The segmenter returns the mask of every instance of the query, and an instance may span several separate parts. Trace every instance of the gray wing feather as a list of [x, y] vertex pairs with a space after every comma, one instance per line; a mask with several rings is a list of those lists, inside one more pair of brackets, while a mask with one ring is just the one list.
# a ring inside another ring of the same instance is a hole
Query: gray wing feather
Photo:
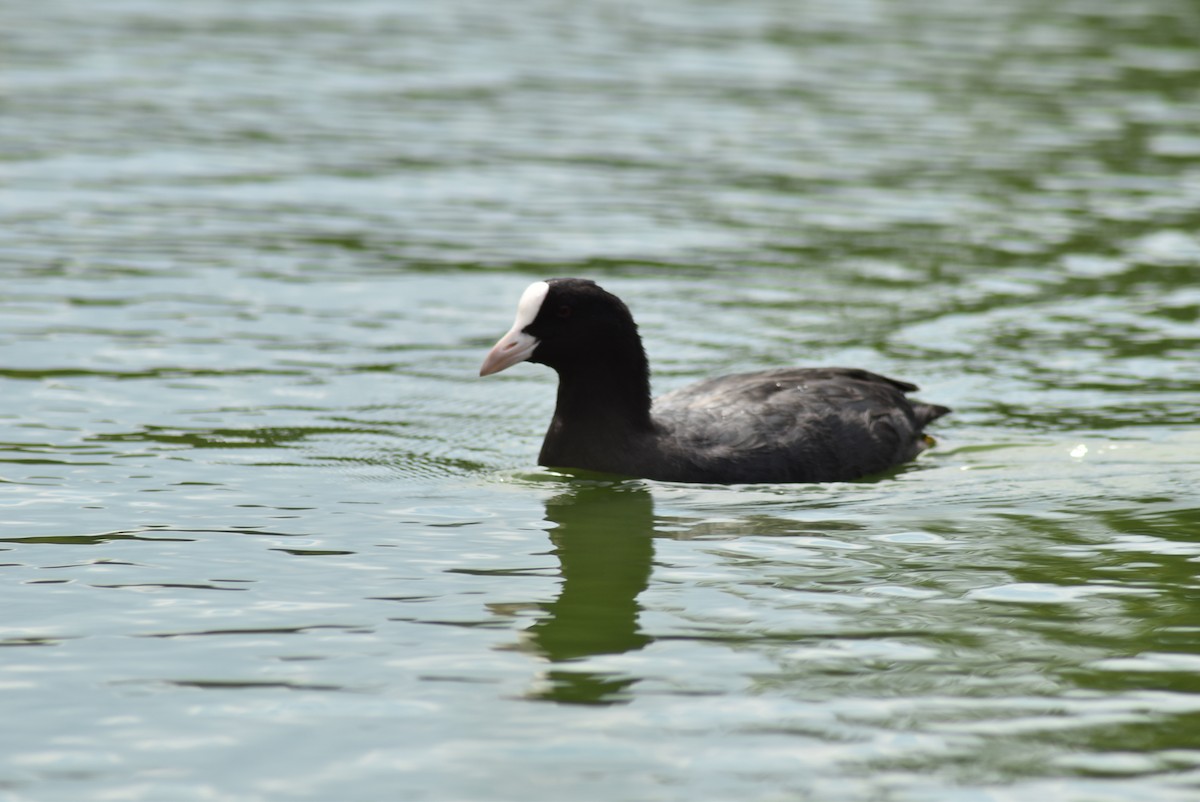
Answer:
[[694, 475], [735, 475], [738, 481], [761, 481], [760, 476], [789, 476], [788, 481], [811, 481], [814, 476], [852, 478], [879, 472], [914, 456], [927, 445], [921, 430], [925, 423], [949, 411], [942, 407], [920, 404], [915, 410], [903, 393], [917, 389], [914, 385], [856, 369], [833, 368], [787, 369], [731, 375], [700, 382], [664, 395], [654, 402], [653, 413], [678, 463]]

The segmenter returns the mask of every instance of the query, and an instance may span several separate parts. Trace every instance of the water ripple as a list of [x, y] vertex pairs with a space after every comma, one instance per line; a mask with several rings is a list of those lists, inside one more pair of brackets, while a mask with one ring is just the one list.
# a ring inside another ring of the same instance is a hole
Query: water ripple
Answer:
[[[21, 725], [0, 736], [0, 787], [28, 798], [784, 799], [1192, 800], [1197, 780], [1196, 600], [1200, 274], [1199, 18], [1173, 0], [1068, 0], [1048, 12], [1033, 0], [597, 4], [455, 2], [162, 3], [49, 1], [0, 6], [6, 65], [0, 132], [0, 488], [1, 714]], [[954, 407], [917, 463], [870, 481], [813, 486], [685, 486], [538, 469], [535, 457], [555, 400], [553, 375], [532, 364], [480, 381], [477, 367], [529, 280], [592, 275], [626, 299], [639, 320], [659, 393], [715, 373], [794, 364], [855, 364], [921, 383], [921, 398]]]

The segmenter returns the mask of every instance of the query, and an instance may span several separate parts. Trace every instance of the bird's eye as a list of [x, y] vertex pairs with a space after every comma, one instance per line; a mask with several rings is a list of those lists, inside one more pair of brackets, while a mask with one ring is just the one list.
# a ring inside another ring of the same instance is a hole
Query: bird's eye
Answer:
[[556, 313], [557, 317], [565, 319], [571, 317], [572, 309], [568, 304], [562, 304], [557, 308]]

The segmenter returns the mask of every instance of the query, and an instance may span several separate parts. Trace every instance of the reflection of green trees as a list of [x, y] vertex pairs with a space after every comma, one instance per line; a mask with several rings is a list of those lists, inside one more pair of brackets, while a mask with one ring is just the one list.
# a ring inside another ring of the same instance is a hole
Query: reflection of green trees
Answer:
[[95, 442], [146, 442], [200, 448], [248, 448], [283, 447], [323, 435], [345, 435], [349, 430], [361, 434], [390, 434], [386, 430], [358, 428], [352, 430], [345, 426], [305, 426], [238, 428], [187, 429], [175, 427], [148, 426], [138, 431], [123, 433], [98, 434], [91, 437]]
[[[195, 538], [164, 536], [166, 537], [146, 536], [144, 534], [156, 530], [140, 530], [138, 531], [123, 531], [84, 535], [55, 535], [0, 538], [0, 543], [45, 544], [94, 546], [122, 540], [141, 541], [191, 542]], [[247, 534], [262, 534], [259, 532], [247, 532], [243, 530], [215, 530], [219, 531], [240, 531]], [[165, 530], [168, 535], [181, 530]], [[191, 531], [204, 531], [202, 530], [187, 530]]]
[[546, 612], [528, 631], [532, 643], [553, 665], [537, 695], [547, 700], [575, 703], [614, 703], [636, 679], [624, 675], [571, 666], [592, 656], [623, 653], [643, 648], [652, 640], [638, 629], [638, 595], [648, 586], [652, 557], [653, 504], [649, 491], [640, 487], [602, 484], [573, 486], [571, 490], [547, 501], [545, 518], [558, 526], [549, 533], [555, 555], [559, 559], [562, 581], [557, 599], [539, 606]]
[[[1093, 588], [1098, 594], [1072, 604], [1039, 604], [1005, 605], [1007, 615], [1019, 620], [1018, 626], [1039, 635], [1057, 658], [1044, 657], [1043, 673], [1053, 682], [1090, 694], [1122, 696], [1145, 694], [1148, 708], [1160, 711], [1144, 721], [1117, 721], [1052, 736], [1056, 741], [1076, 744], [1080, 749], [1133, 751], [1192, 750], [1200, 747], [1200, 714], [1187, 706], [1171, 714], [1164, 694], [1192, 696], [1200, 693], [1200, 675], [1194, 670], [1200, 649], [1197, 626], [1200, 621], [1200, 593], [1196, 561], [1200, 552], [1200, 508], [1170, 507], [1167, 499], [1145, 498], [1140, 512], [1127, 504], [1115, 510], [1093, 510], [1086, 516], [1058, 522], [1030, 517], [1024, 521], [1031, 535], [1030, 548], [1015, 548], [1009, 572], [1014, 582]], [[1046, 549], [1046, 542], [1057, 542], [1058, 549]]]

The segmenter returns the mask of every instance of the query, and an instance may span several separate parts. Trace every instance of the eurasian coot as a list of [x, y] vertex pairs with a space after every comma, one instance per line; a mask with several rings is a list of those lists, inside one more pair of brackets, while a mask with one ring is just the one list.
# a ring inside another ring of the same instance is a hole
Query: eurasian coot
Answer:
[[514, 325], [489, 352], [479, 372], [484, 377], [526, 360], [548, 365], [559, 374], [557, 405], [538, 459], [543, 466], [584, 469], [666, 481], [714, 483], [811, 482], [850, 480], [878, 473], [913, 458], [930, 444], [922, 427], [951, 410], [942, 406], [910, 402], [904, 395], [917, 387], [856, 368], [788, 368], [730, 375], [699, 382], [651, 400], [648, 361], [634, 320], [624, 302], [588, 279], [564, 278], [532, 283], [521, 296]]

